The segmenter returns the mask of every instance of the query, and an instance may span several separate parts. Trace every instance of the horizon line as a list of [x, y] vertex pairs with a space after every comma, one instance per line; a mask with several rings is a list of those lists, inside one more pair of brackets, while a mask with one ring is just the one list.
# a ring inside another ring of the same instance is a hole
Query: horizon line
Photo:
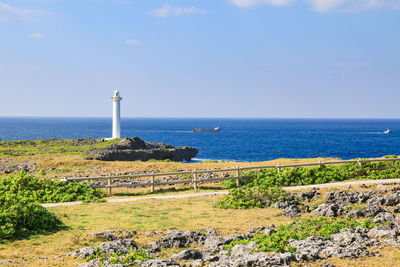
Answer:
[[[351, 120], [358, 119], [373, 119], [392, 120], [396, 120], [400, 119], [400, 117], [393, 118], [387, 117], [121, 117], [122, 121], [124, 119], [328, 119], [326, 120], [333, 119], [331, 120], [338, 119], [347, 119]], [[30, 118], [51, 119], [108, 119], [112, 120], [112, 117], [98, 116], [0, 116], [0, 119], [7, 118]]]

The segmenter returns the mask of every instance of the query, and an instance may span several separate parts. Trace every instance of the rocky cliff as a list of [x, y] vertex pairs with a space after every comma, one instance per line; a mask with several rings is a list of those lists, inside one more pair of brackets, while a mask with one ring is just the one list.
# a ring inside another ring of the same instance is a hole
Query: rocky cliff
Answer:
[[151, 159], [158, 160], [164, 160], [169, 159], [173, 161], [182, 161], [184, 160], [189, 161], [197, 155], [198, 151], [196, 148], [187, 146], [179, 147], [175, 147], [170, 144], [146, 142], [138, 137], [134, 137], [132, 138], [121, 138], [117, 144], [112, 145], [102, 148], [96, 148], [88, 150], [88, 158], [107, 161], [137, 161], [135, 160], [146, 161]]

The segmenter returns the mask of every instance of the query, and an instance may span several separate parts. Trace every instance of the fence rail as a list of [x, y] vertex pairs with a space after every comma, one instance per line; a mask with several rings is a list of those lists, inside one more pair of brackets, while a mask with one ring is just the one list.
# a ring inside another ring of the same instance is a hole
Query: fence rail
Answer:
[[[249, 178], [249, 176], [241, 176], [240, 171], [258, 170], [261, 169], [276, 168], [279, 174], [282, 168], [306, 167], [313, 166], [333, 165], [351, 163], [357, 163], [361, 166], [363, 163], [372, 162], [381, 162], [400, 161], [399, 157], [395, 158], [381, 158], [365, 159], [345, 160], [307, 163], [292, 164], [280, 165], [281, 164], [273, 165], [268, 165], [254, 166], [227, 168], [221, 169], [203, 170], [183, 171], [179, 172], [157, 173], [143, 174], [125, 175], [107, 176], [85, 177], [77, 177], [65, 178], [66, 181], [80, 181], [103, 180], [107, 180], [107, 185], [92, 185], [93, 188], [107, 188], [109, 194], [112, 194], [112, 188], [131, 187], [142, 187], [151, 186], [151, 192], [154, 192], [155, 186], [183, 184], [193, 184], [194, 189], [197, 190], [200, 183], [215, 181], [236, 180], [236, 184], [239, 185], [240, 179]], [[151, 178], [150, 182], [134, 184], [119, 184], [113, 185], [112, 181], [116, 179], [125, 179], [146, 178], [144, 177]], [[198, 174], [211, 173], [219, 173], [221, 172], [235, 172], [235, 176], [202, 179], [198, 179]], [[189, 179], [174, 181], [155, 182], [155, 177], [160, 177], [186, 175], [191, 174], [194, 178]]]

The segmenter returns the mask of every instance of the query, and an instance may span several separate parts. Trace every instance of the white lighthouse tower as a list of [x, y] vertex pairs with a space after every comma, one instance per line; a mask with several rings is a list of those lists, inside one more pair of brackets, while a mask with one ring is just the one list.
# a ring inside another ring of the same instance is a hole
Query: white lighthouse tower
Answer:
[[122, 98], [119, 93], [118, 89], [114, 91], [114, 94], [111, 98], [113, 102], [113, 118], [112, 133], [112, 137], [113, 139], [122, 137], [121, 136], [121, 128], [120, 109], [120, 102], [122, 99]]

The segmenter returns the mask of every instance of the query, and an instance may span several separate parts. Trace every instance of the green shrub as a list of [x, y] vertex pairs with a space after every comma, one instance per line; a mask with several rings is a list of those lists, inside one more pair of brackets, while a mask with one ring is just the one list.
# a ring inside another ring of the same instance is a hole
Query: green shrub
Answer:
[[101, 262], [105, 261], [106, 260], [111, 264], [119, 264], [130, 265], [134, 264], [136, 260], [142, 261], [144, 261], [155, 258], [150, 256], [144, 251], [139, 251], [135, 249], [130, 249], [126, 254], [119, 252], [108, 254], [103, 250], [98, 249], [100, 248], [95, 248], [95, 254], [93, 254], [84, 259], [87, 261], [97, 259]]
[[229, 209], [227, 208], [236, 209], [243, 209], [254, 208], [256, 207], [261, 208], [269, 206], [280, 201], [291, 200], [294, 198], [280, 187], [257, 186], [249, 187], [245, 186], [242, 187], [230, 189], [230, 194], [225, 196], [222, 200], [217, 203], [218, 208]]
[[38, 204], [34, 199], [17, 194], [11, 193], [0, 193], [0, 239], [8, 239], [16, 237], [21, 237], [55, 229], [62, 226], [62, 222], [58, 219], [54, 213], [50, 212], [46, 209]]
[[87, 185], [74, 182], [65, 182], [56, 180], [52, 180], [44, 178], [38, 178], [25, 172], [20, 172], [20, 173], [0, 179], [0, 195], [14, 194], [19, 196], [28, 198], [43, 203], [69, 202], [70, 201], [96, 202], [100, 202], [104, 196], [104, 192], [98, 189], [89, 188]]
[[[360, 166], [356, 163], [348, 163], [343, 165], [337, 166], [328, 165], [319, 167], [319, 166], [307, 168], [302, 167], [290, 168], [282, 168], [279, 174], [275, 168], [267, 169], [262, 169], [258, 171], [253, 171], [242, 173], [241, 176], [248, 176], [247, 178], [241, 179], [241, 185], [253, 186], [257, 186], [261, 185], [266, 186], [294, 186], [303, 185], [318, 184], [341, 181], [355, 179], [382, 179], [395, 178], [400, 176], [400, 162], [397, 161], [393, 162], [362, 163], [364, 164]], [[237, 186], [234, 180], [229, 180], [224, 182], [223, 183], [229, 188], [233, 188]]]

